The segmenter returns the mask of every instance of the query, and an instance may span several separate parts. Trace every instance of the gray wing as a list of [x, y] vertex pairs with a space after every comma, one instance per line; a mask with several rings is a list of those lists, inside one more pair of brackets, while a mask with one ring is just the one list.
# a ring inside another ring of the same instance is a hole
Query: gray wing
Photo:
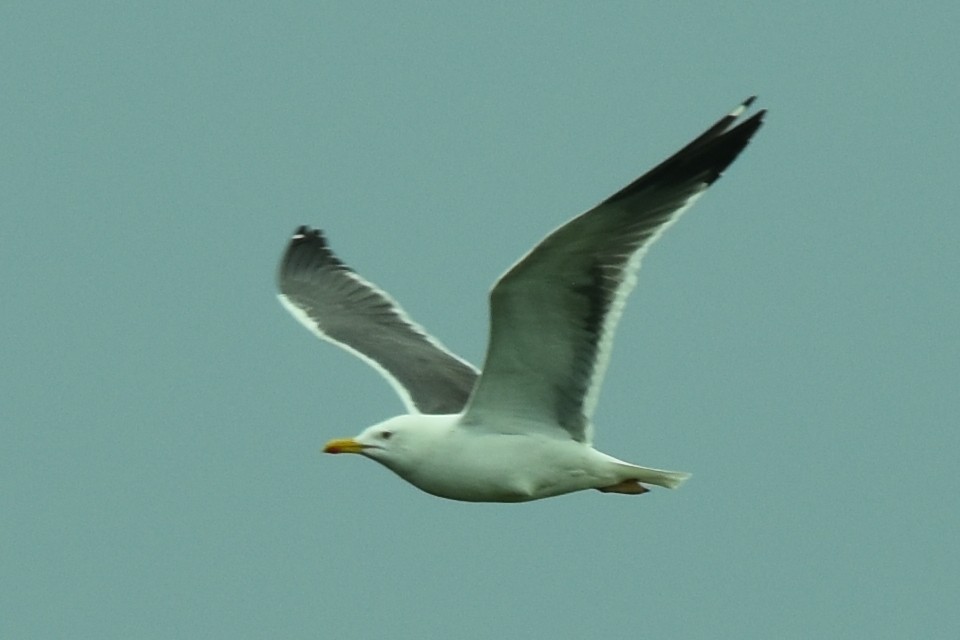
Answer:
[[390, 296], [355, 273], [334, 255], [321, 231], [302, 226], [293, 235], [280, 264], [278, 278], [281, 304], [299, 321], [319, 337], [356, 355], [378, 370], [392, 385], [411, 413], [444, 414], [461, 412], [478, 377], [477, 369], [450, 352], [408, 317]]
[[[465, 413], [464, 423], [507, 424], [506, 431], [542, 428], [586, 443], [592, 439], [590, 420], [609, 358], [614, 332], [627, 296], [634, 285], [642, 254], [649, 245], [720, 176], [742, 151], [762, 123], [764, 110], [734, 127], [734, 123], [753, 101], [752, 97], [674, 155], [592, 209], [556, 229], [501, 277], [490, 294], [491, 316], [490, 338], [482, 375]], [[558, 425], [567, 432], [561, 433], [544, 425]]]

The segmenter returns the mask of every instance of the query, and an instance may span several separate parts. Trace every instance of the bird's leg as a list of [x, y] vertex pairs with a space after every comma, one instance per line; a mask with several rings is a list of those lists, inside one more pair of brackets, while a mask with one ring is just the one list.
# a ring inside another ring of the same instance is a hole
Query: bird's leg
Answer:
[[635, 495], [640, 495], [650, 491], [650, 489], [642, 485], [637, 480], [632, 479], [628, 480], [625, 480], [613, 485], [605, 487], [598, 487], [597, 490], [606, 493], [617, 493]]

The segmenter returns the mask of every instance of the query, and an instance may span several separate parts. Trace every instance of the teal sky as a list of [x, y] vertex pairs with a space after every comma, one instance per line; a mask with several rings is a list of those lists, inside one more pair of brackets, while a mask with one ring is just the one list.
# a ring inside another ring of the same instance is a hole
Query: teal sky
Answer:
[[[0, 10], [0, 238], [0, 334], [0, 638], [686, 638], [953, 638], [960, 632], [958, 417], [960, 413], [960, 214], [956, 3], [674, 3], [670, 2], [346, 3], [342, 2], [5, 3]], [[497, 276], [552, 228], [607, 196], [671, 153], [750, 94], [769, 112], [767, 124], [720, 182], [650, 251], [620, 328], [596, 419], [598, 447], [638, 464], [691, 471], [686, 487], [633, 498], [588, 492], [524, 505], [464, 505], [424, 495], [368, 460], [321, 455], [321, 444], [403, 411], [389, 386], [361, 362], [317, 340], [291, 319], [274, 299], [276, 262], [296, 224], [321, 226], [344, 261], [397, 297], [411, 314], [460, 355], [480, 365], [486, 338], [486, 292]]]

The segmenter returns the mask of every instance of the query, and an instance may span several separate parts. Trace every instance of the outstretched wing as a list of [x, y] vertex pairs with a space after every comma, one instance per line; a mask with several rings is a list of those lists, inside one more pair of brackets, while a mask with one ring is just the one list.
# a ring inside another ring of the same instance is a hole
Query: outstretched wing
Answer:
[[614, 333], [627, 296], [634, 286], [643, 253], [721, 174], [734, 161], [763, 122], [763, 110], [735, 127], [734, 123], [754, 100], [749, 99], [667, 160], [587, 212], [556, 229], [501, 277], [490, 294], [491, 314], [490, 338], [483, 372], [467, 408], [464, 423], [497, 424], [508, 430], [538, 428], [542, 425], [560, 425], [574, 440], [590, 442], [590, 421], [608, 361]]
[[293, 235], [280, 264], [278, 279], [281, 303], [299, 321], [319, 337], [357, 355], [381, 373], [391, 384], [411, 413], [440, 414], [459, 413], [466, 403], [478, 376], [475, 368], [449, 351], [411, 319], [389, 295], [355, 273], [334, 255], [321, 231], [302, 226]]

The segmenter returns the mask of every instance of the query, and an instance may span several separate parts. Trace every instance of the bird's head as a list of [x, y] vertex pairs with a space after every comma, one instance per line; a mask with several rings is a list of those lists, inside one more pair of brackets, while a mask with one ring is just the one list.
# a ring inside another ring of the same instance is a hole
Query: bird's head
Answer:
[[335, 439], [328, 442], [322, 450], [326, 453], [336, 454], [343, 453], [357, 453], [374, 460], [396, 471], [412, 463], [419, 453], [429, 448], [429, 441], [436, 437], [442, 425], [435, 420], [439, 416], [411, 415], [402, 415], [369, 427], [353, 438]]

